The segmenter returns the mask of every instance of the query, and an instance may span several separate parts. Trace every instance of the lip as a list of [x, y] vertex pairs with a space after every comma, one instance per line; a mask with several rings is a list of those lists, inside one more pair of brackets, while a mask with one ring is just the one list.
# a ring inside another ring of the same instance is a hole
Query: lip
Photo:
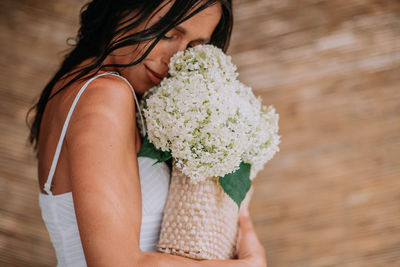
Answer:
[[146, 71], [146, 73], [151, 82], [156, 85], [160, 83], [163, 78], [166, 76], [162, 75], [158, 74], [160, 73], [155, 72], [145, 65], [144, 64]]

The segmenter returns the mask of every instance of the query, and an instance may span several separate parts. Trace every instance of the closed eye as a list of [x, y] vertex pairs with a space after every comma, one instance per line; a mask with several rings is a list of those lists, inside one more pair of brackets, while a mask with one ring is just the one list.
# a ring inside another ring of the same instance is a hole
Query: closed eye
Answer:
[[164, 35], [163, 37], [162, 35], [162, 39], [167, 40], [171, 40], [175, 37], [173, 36], [168, 36]]

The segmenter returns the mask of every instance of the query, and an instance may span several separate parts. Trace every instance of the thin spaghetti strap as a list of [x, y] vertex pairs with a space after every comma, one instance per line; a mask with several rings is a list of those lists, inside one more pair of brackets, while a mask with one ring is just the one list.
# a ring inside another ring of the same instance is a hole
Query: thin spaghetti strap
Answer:
[[[82, 87], [79, 91], [74, 100], [68, 113], [67, 117], [63, 126], [61, 134], [59, 139], [54, 157], [52, 163], [47, 180], [44, 186], [44, 190], [47, 194], [52, 196], [53, 194], [51, 191], [51, 186], [56, 167], [61, 150], [63, 141], [65, 136], [68, 125], [72, 114], [74, 110], [78, 100], [84, 91], [90, 83], [91, 82], [95, 79], [102, 76], [107, 75], [112, 75], [120, 77], [126, 80], [130, 86], [134, 94], [135, 100], [137, 105], [139, 106], [138, 103], [136, 96], [132, 87], [126, 79], [121, 76], [116, 72], [106, 72], [108, 73], [103, 73], [89, 79]], [[143, 119], [142, 117], [142, 122], [144, 127]], [[140, 109], [138, 108], [138, 109], [140, 113]]]

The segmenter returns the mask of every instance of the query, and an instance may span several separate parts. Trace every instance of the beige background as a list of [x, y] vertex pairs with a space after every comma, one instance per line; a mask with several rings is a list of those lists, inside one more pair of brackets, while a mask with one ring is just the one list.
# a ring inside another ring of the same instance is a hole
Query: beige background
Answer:
[[[235, 0], [235, 27], [229, 51], [239, 68], [241, 80], [254, 88], [265, 104], [273, 104], [280, 115], [281, 150], [266, 166], [255, 180], [256, 189], [250, 209], [258, 235], [265, 246], [269, 267], [306, 266], [400, 266], [400, 2], [395, 0], [297, 0]], [[55, 255], [40, 215], [37, 196], [38, 192], [36, 162], [27, 143], [28, 129], [24, 122], [25, 114], [61, 61], [66, 39], [74, 35], [78, 26], [78, 14], [80, 7], [85, 1], [77, 0], [42, 1], [38, 0], [0, 0], [0, 225], [0, 266], [56, 266]]]

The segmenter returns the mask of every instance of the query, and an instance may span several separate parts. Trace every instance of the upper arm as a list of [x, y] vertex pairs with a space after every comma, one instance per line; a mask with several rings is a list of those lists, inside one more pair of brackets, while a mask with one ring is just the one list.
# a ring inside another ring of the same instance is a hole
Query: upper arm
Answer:
[[120, 266], [126, 259], [131, 263], [139, 249], [139, 242], [141, 218], [141, 195], [135, 145], [136, 124], [134, 99], [130, 87], [121, 80], [100, 77], [93, 81], [81, 96], [72, 115], [66, 137], [73, 196], [78, 225], [87, 263]]

